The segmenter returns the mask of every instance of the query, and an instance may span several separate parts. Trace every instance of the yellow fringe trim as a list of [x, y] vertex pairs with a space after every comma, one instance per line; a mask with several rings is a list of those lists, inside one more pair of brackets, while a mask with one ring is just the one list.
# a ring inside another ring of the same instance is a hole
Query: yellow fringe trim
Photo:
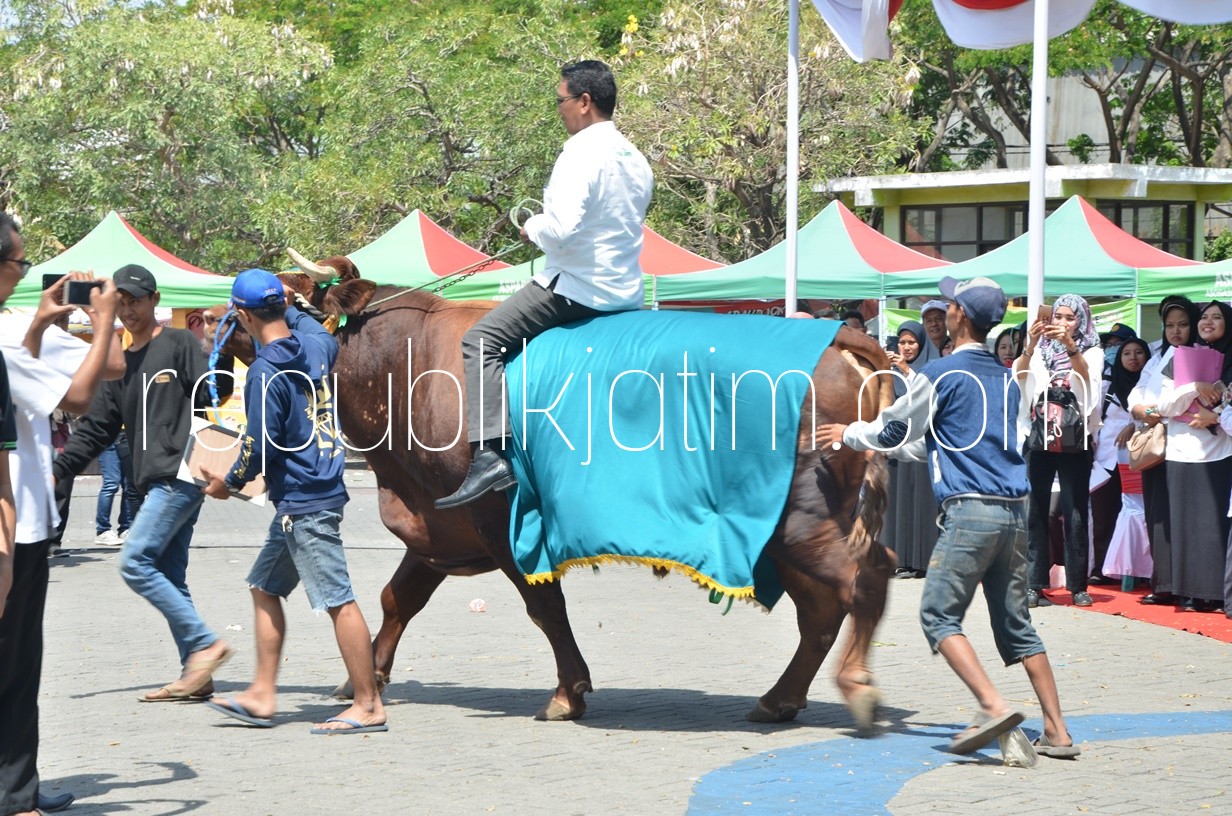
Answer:
[[748, 586], [735, 588], [722, 585], [690, 566], [673, 560], [660, 558], [606, 554], [564, 561], [553, 571], [525, 575], [527, 582], [533, 585], [558, 580], [568, 571], [576, 568], [606, 564], [620, 564], [666, 568], [682, 573], [705, 589], [716, 591], [743, 600], [754, 600], [754, 587]]

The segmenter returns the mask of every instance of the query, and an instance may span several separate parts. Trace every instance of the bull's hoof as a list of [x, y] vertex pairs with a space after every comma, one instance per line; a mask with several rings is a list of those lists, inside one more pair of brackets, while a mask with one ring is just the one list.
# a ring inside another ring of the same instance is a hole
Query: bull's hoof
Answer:
[[585, 680], [575, 683], [571, 694], [560, 688], [550, 701], [534, 716], [537, 721], [566, 721], [580, 719], [585, 713], [587, 707], [583, 695], [592, 690], [591, 684]]
[[876, 687], [865, 685], [853, 691], [846, 701], [857, 729], [862, 736], [870, 736], [874, 733], [877, 713], [877, 709], [881, 701], [881, 694]]
[[[349, 701], [354, 699], [353, 685], [349, 678], [336, 687], [330, 695], [336, 699]], [[383, 694], [389, 683], [389, 679], [380, 672], [374, 672], [374, 679], [376, 683], [378, 694]]]
[[768, 708], [763, 701], [759, 700], [757, 704], [747, 715], [746, 719], [752, 722], [769, 723], [779, 723], [793, 721], [799, 712], [799, 707], [789, 703], [781, 703], [774, 709]]

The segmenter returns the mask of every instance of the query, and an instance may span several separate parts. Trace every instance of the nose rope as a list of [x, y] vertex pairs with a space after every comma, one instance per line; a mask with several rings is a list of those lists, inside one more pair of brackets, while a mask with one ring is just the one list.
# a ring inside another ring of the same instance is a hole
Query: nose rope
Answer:
[[213, 408], [218, 409], [221, 403], [218, 393], [215, 371], [223, 348], [231, 337], [238, 323], [236, 311], [233, 307], [228, 309], [220, 321], [215, 333], [214, 342], [208, 362], [209, 374], [207, 380], [208, 390]]

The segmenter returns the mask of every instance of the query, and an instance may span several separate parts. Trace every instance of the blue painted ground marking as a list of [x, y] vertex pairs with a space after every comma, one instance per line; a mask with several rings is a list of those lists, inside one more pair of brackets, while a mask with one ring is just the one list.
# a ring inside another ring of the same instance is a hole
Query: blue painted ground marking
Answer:
[[[887, 805], [910, 780], [959, 758], [945, 752], [949, 739], [966, 724], [924, 726], [871, 739], [841, 738], [763, 753], [716, 770], [704, 776], [696, 783], [687, 813], [693, 816], [734, 813], [773, 816], [817, 813], [820, 804], [833, 813], [890, 814]], [[1172, 737], [1211, 733], [1232, 732], [1232, 711], [1190, 711], [1178, 713], [1097, 715], [1068, 718], [1068, 726], [1085, 752], [1104, 741]], [[1000, 753], [996, 743], [975, 755], [1000, 760]], [[1040, 763], [1061, 761], [1041, 758]], [[1034, 737], [1039, 729], [1028, 729]]]

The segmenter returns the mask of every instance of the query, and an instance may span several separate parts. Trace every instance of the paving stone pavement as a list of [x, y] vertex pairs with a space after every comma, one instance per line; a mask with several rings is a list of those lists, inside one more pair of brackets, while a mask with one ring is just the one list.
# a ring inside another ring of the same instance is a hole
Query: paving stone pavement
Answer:
[[[314, 616], [301, 592], [290, 598], [278, 728], [247, 729], [196, 704], [141, 704], [136, 696], [177, 676], [174, 648], [162, 618], [121, 583], [115, 550], [91, 545], [97, 476], [79, 480], [66, 545], [74, 554], [53, 560], [43, 669], [41, 769], [45, 792], [73, 791], [77, 814], [324, 814], [366, 812], [430, 814], [677, 814], [789, 812], [808, 814], [1032, 814], [1232, 813], [1226, 758], [1232, 750], [1230, 646], [1198, 636], [1065, 607], [1038, 610], [1035, 618], [1053, 660], [1065, 708], [1085, 753], [1076, 763], [1042, 759], [1034, 771], [1002, 767], [991, 752], [964, 760], [934, 750], [926, 773], [901, 774], [892, 752], [873, 757], [873, 769], [833, 787], [805, 784], [792, 766], [779, 767], [776, 751], [812, 757], [832, 772], [851, 757], [893, 742], [855, 739], [826, 665], [813, 686], [809, 706], [793, 724], [771, 726], [746, 722], [743, 716], [780, 675], [796, 645], [794, 614], [786, 597], [771, 616], [738, 602], [727, 616], [681, 575], [655, 580], [648, 569], [621, 567], [575, 571], [564, 579], [573, 626], [596, 686], [586, 718], [574, 723], [539, 723], [531, 719], [555, 685], [551, 653], [508, 582], [498, 574], [446, 581], [403, 638], [387, 699], [391, 732], [366, 736], [312, 737], [309, 725], [339, 710], [324, 694], [344, 677], [328, 618]], [[974, 712], [971, 698], [940, 660], [929, 654], [915, 617], [922, 581], [898, 580], [891, 587], [890, 608], [875, 640], [874, 667], [885, 696], [885, 730], [939, 746]], [[219, 693], [241, 690], [252, 670], [251, 611], [244, 578], [272, 511], [230, 501], [207, 503], [196, 532], [188, 581], [205, 619], [239, 651], [217, 679]], [[353, 496], [342, 527], [359, 602], [375, 633], [380, 617], [378, 593], [399, 562], [401, 545], [380, 525], [370, 474], [347, 472]], [[1021, 668], [998, 668], [981, 600], [969, 614], [969, 634], [1005, 695], [1028, 711], [1028, 727], [1039, 728], [1038, 711]], [[703, 797], [699, 779], [758, 757], [773, 775], [719, 802]], [[1152, 738], [1153, 714], [1209, 711], [1215, 733]], [[1141, 737], [1105, 742], [1078, 727], [1087, 715], [1141, 715]], [[891, 792], [872, 803], [860, 798], [873, 779], [889, 776]], [[771, 791], [796, 801], [790, 808], [758, 809]], [[484, 614], [468, 610], [475, 597], [488, 602]]]

